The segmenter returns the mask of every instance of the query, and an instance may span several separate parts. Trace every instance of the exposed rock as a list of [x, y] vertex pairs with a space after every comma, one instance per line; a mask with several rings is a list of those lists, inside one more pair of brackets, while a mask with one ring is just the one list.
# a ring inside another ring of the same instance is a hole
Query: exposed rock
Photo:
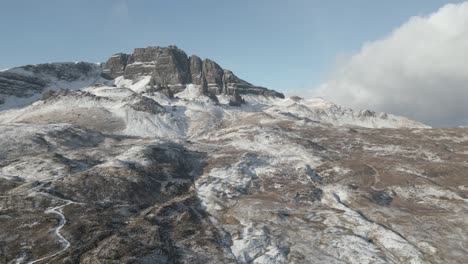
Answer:
[[174, 93], [170, 87], [166, 86], [155, 85], [157, 86], [153, 88], [152, 87], [149, 91], [151, 92], [152, 91], [161, 93], [169, 98], [174, 98]]
[[264, 96], [271, 97], [284, 98], [284, 95], [275, 91], [253, 85], [239, 78], [230, 71], [228, 70], [224, 70], [223, 77], [223, 81], [224, 93], [232, 95], [235, 91], [239, 94], [251, 94]]
[[302, 100], [303, 100], [303, 98], [298, 96], [291, 96], [290, 99], [296, 102], [298, 102]]
[[125, 100], [125, 101], [129, 102], [126, 104], [136, 111], [145, 112], [153, 114], [158, 114], [163, 113], [165, 112], [165, 108], [153, 100], [149, 98], [142, 96], [137, 95], [130, 97]]
[[373, 201], [379, 205], [386, 206], [390, 205], [393, 200], [393, 199], [390, 195], [383, 191], [377, 191], [372, 193], [372, 197]]
[[33, 65], [29, 65], [12, 69], [8, 71], [21, 69], [25, 71], [30, 72], [40, 77], [55, 78], [62, 81], [71, 82], [88, 78], [98, 78], [101, 71], [101, 66], [96, 64], [84, 62], [78, 62], [76, 63], [50, 63]]
[[50, 84], [57, 81], [73, 82], [88, 79], [98, 79], [101, 70], [99, 65], [83, 62], [79, 62], [77, 63], [51, 63], [34, 65], [30, 65], [9, 69], [10, 70], [0, 72], [0, 95], [22, 97], [28, 97], [35, 93], [41, 93]]
[[189, 59], [190, 63], [191, 83], [198, 85], [203, 85], [203, 81], [207, 81], [206, 80], [203, 73], [203, 64], [202, 59], [195, 55], [191, 55]]
[[207, 59], [206, 59], [204, 60], [203, 61], [203, 74], [206, 80], [208, 88], [209, 93], [215, 94], [216, 95], [223, 93], [223, 69], [215, 62], [211, 60]]
[[207, 95], [215, 104], [219, 104], [219, 101], [216, 95], [209, 93]]
[[234, 90], [231, 98], [229, 102], [229, 105], [232, 106], [240, 106], [245, 103], [244, 99], [240, 96], [236, 90]]
[[[144, 76], [151, 76], [151, 86], [156, 86], [167, 94], [175, 94], [185, 89], [185, 85], [190, 83], [201, 86], [206, 95], [210, 94], [217, 95], [223, 94], [234, 95], [234, 89], [240, 94], [252, 94], [273, 97], [284, 98], [284, 95], [275, 91], [253, 85], [239, 78], [228, 70], [224, 70], [215, 62], [209, 59], [202, 59], [195, 55], [187, 57], [186, 53], [175, 46], [157, 47], [138, 48], [134, 50], [133, 54], [129, 55], [121, 53], [113, 55], [104, 65], [103, 74], [108, 77], [115, 78], [121, 76], [132, 81], [137, 82]], [[172, 91], [167, 92], [169, 86]]]
[[156, 83], [165, 86], [171, 84], [186, 84], [190, 82], [189, 62], [186, 53], [175, 46], [170, 46], [168, 47], [156, 47], [138, 48], [134, 50], [133, 54], [130, 55], [125, 71], [124, 76], [127, 79], [135, 79], [141, 76], [147, 75], [152, 77]]
[[85, 91], [79, 91], [81, 90], [76, 91], [67, 89], [61, 89], [56, 91], [52, 90], [48, 91], [47, 92], [43, 94], [42, 99], [44, 101], [52, 101], [57, 100], [64, 97], [80, 99], [78, 98], [88, 98], [91, 100], [96, 101], [101, 99], [103, 99], [90, 93]]
[[57, 95], [57, 91], [51, 90], [47, 91], [42, 94], [41, 100], [47, 101], [48, 100], [55, 97]]
[[13, 72], [0, 72], [0, 93], [5, 96], [28, 97], [35, 93], [42, 92], [48, 83], [39, 77], [29, 76]]
[[204, 94], [211, 98], [222, 94], [233, 96], [233, 104], [240, 102], [239, 98], [235, 98], [235, 92], [239, 95], [248, 94], [284, 98], [284, 94], [253, 85], [239, 78], [228, 70], [224, 70], [215, 62], [208, 59], [202, 60], [194, 54], [189, 58], [185, 52], [175, 46], [159, 47], [136, 48], [132, 54], [118, 53], [113, 55], [102, 65], [82, 62], [74, 63], [53, 63], [23, 66], [0, 72], [0, 110], [21, 107], [37, 100], [44, 91], [62, 89], [78, 89], [93, 86], [105, 85], [109, 86], [114, 85], [113, 80], [120, 77], [133, 83], [137, 83], [142, 80], [149, 80], [149, 83], [144, 83], [138, 88], [143, 90], [147, 88], [160, 92], [171, 98], [175, 94], [184, 90], [188, 84], [195, 84], [201, 87]]
[[322, 179], [322, 177], [316, 172], [312, 169], [310, 165], [306, 165], [305, 170], [307, 176], [313, 181], [320, 182]]
[[28, 104], [40, 98], [41, 93], [47, 90], [55, 90], [61, 88], [68, 88], [72, 89], [83, 88], [94, 84], [100, 82], [101, 66], [96, 64], [81, 62], [76, 63], [51, 63], [34, 65], [30, 65], [14, 68], [0, 72], [0, 99], [5, 104], [0, 106], [0, 110], [12, 108], [20, 107]]
[[127, 65], [128, 60], [130, 56], [129, 54], [119, 53], [118, 53], [111, 56], [104, 65], [103, 69], [103, 73], [102, 73], [104, 77], [109, 79], [113, 79], [120, 76], [123, 76]]

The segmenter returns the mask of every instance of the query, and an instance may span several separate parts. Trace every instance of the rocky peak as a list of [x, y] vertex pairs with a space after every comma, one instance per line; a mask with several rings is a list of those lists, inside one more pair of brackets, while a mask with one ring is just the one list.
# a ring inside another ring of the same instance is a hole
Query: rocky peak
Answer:
[[122, 76], [126, 79], [136, 82], [147, 76], [151, 76], [151, 85], [154, 85], [164, 90], [171, 90], [170, 93], [176, 93], [185, 89], [187, 84], [191, 84], [200, 85], [204, 93], [208, 95], [215, 95], [224, 94], [231, 95], [254, 94], [284, 98], [284, 95], [275, 91], [253, 85], [239, 78], [231, 71], [224, 69], [214, 61], [207, 59], [202, 60], [201, 58], [195, 55], [188, 57], [186, 53], [174, 45], [166, 47], [154, 47], [138, 48], [131, 54], [127, 54], [119, 53], [114, 55], [104, 64], [103, 71], [103, 76], [107, 78], [112, 79]]
[[103, 76], [109, 79], [113, 79], [119, 76], [125, 75], [124, 74], [124, 72], [127, 65], [128, 60], [130, 56], [129, 54], [119, 53], [117, 53], [110, 57], [104, 66], [103, 72]]
[[130, 55], [127, 66], [124, 73], [124, 78], [129, 79], [134, 79], [140, 76], [151, 76], [155, 82], [164, 86], [172, 84], [185, 84], [190, 83], [190, 74], [187, 54], [175, 46], [170, 46], [165, 48], [161, 47], [157, 47], [139, 48], [135, 49], [134, 53]]

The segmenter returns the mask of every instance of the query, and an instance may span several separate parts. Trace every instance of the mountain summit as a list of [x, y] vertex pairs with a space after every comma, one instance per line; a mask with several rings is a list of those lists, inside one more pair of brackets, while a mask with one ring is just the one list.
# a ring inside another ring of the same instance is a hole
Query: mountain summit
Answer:
[[183, 91], [188, 84], [199, 85], [204, 94], [217, 95], [224, 94], [228, 95], [245, 94], [254, 94], [284, 98], [284, 95], [275, 91], [253, 85], [239, 78], [232, 72], [222, 68], [214, 61], [207, 59], [203, 60], [195, 55], [188, 57], [184, 51], [175, 46], [157, 47], [138, 48], [131, 54], [118, 53], [114, 55], [104, 64], [102, 75], [110, 79], [120, 78], [137, 82], [149, 77], [149, 84], [157, 87], [157, 90], [163, 91], [167, 94], [173, 94]]

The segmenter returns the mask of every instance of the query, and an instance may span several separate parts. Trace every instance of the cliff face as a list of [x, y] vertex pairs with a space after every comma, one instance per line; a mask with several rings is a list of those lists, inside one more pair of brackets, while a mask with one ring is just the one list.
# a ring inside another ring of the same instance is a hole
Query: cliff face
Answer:
[[252, 94], [284, 98], [283, 94], [266, 88], [253, 85], [237, 77], [233, 72], [224, 69], [214, 61], [207, 59], [203, 60], [195, 55], [188, 57], [184, 51], [174, 46], [167, 47], [156, 47], [138, 48], [131, 54], [127, 54], [119, 53], [114, 55], [104, 64], [103, 75], [109, 79], [114, 79], [121, 76], [125, 79], [136, 81], [146, 76], [151, 76], [151, 85], [163, 87], [171, 86], [175, 93], [184, 90], [187, 84], [191, 84], [200, 85], [205, 94], [217, 95], [224, 94], [228, 95], [243, 94]]

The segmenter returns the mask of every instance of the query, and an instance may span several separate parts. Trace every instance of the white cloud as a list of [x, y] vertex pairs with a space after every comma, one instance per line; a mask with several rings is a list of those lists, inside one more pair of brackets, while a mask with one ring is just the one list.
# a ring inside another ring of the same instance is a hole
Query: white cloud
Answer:
[[314, 96], [322, 96], [336, 103], [359, 109], [370, 109], [403, 115], [434, 125], [456, 125], [468, 121], [468, 1], [461, 4], [448, 4], [429, 16], [421, 17], [414, 17], [390, 34], [387, 38], [365, 44], [359, 53], [351, 57], [334, 72], [329, 80], [312, 92]]

